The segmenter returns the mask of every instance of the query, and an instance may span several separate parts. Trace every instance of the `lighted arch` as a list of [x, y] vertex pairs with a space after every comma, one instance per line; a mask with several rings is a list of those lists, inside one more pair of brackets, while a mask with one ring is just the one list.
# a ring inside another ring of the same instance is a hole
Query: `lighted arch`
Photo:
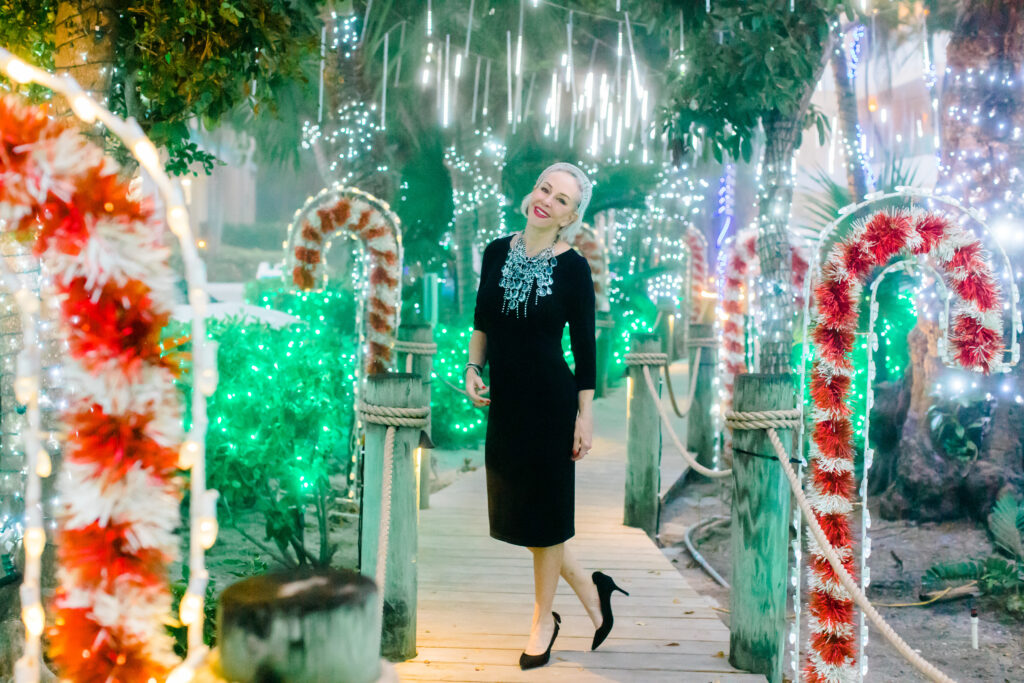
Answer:
[[[845, 400], [852, 384], [853, 366], [849, 356], [854, 344], [862, 285], [875, 270], [895, 258], [930, 257], [945, 277], [947, 287], [961, 300], [949, 327], [951, 356], [961, 367], [986, 373], [1003, 369], [1001, 303], [993, 271], [978, 239], [938, 213], [879, 212], [854, 230], [850, 236], [834, 245], [820, 271], [821, 279], [814, 291], [818, 322], [812, 334], [816, 351], [810, 386], [814, 411], [808, 496], [820, 525], [853, 576], [854, 560], [849, 514], [852, 510], [851, 496], [854, 489], [851, 410]], [[818, 548], [811, 543], [810, 604], [812, 639], [805, 672], [813, 682], [837, 674], [847, 677], [858, 676], [852, 602]]]
[[689, 289], [687, 296], [689, 303], [689, 322], [694, 324], [702, 322], [705, 310], [705, 289], [708, 283], [708, 265], [707, 256], [708, 244], [705, 235], [691, 224], [686, 231], [685, 239], [689, 253], [688, 283]]
[[[0, 97], [0, 127], [4, 132], [0, 162], [0, 212], [8, 228], [27, 241], [51, 273], [69, 349], [69, 378], [77, 390], [62, 418], [69, 429], [62, 476], [57, 488], [61, 501], [58, 559], [60, 570], [48, 651], [63, 680], [164, 680], [178, 663], [164, 629], [171, 605], [167, 568], [176, 556], [180, 483], [177, 466], [192, 467], [191, 579], [182, 604], [182, 620], [189, 626], [189, 668], [206, 656], [202, 641], [202, 603], [207, 575], [202, 556], [217, 532], [204, 472], [205, 397], [216, 387], [215, 356], [205, 344], [205, 276], [193, 243], [181, 191], [164, 173], [156, 149], [135, 123], [125, 123], [98, 105], [71, 78], [60, 78], [29, 65], [0, 48], [0, 69], [16, 83], [36, 82], [68, 98], [73, 114], [89, 125], [98, 120], [123, 141], [154, 182], [163, 199], [168, 223], [162, 221], [151, 198], [137, 199], [119, 176], [120, 168], [68, 123], [50, 120], [44, 109], [24, 105], [17, 96]], [[160, 357], [159, 333], [171, 312], [175, 279], [164, 238], [167, 223], [180, 242], [194, 315], [192, 324], [194, 385], [191, 435], [182, 443], [182, 414], [173, 372]], [[38, 681], [43, 611], [39, 596], [38, 556], [46, 539], [40, 516], [37, 477], [49, 474], [36, 435], [25, 433], [29, 491], [26, 496], [26, 570], [22, 593], [26, 631], [25, 655], [15, 664], [17, 680]], [[38, 355], [27, 353], [17, 372], [18, 398], [37, 414]], [[18, 280], [5, 273], [27, 327], [39, 303]]]
[[392, 362], [392, 352], [399, 320], [401, 297], [402, 249], [400, 223], [386, 203], [358, 189], [335, 185], [308, 199], [295, 215], [288, 231], [287, 271], [295, 285], [304, 290], [321, 289], [327, 284], [326, 255], [337, 235], [348, 235], [358, 240], [363, 247], [365, 291], [357, 323], [364, 344], [362, 366], [368, 374], [385, 373]]

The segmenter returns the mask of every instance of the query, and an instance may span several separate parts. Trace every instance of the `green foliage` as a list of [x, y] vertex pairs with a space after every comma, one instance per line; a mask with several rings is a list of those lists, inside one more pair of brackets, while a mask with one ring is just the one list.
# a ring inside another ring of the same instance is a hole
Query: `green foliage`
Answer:
[[[804, 110], [807, 90], [813, 88], [821, 68], [824, 52], [830, 44], [830, 22], [842, 3], [837, 0], [797, 0], [794, 12], [789, 10], [790, 0], [715, 0], [710, 13], [689, 8], [684, 49], [668, 67], [667, 103], [660, 114], [664, 127], [688, 149], [702, 144], [703, 155], [721, 161], [727, 153], [731, 158], [750, 160], [755, 136], [760, 125], [769, 119], [798, 119], [806, 126], [816, 125], [822, 137], [828, 122], [817, 109]], [[661, 25], [669, 32], [679, 24], [677, 3], [663, 1], [655, 4], [662, 17]]]
[[[212, 648], [216, 643], [217, 610], [219, 598], [215, 581], [212, 577], [207, 584], [204, 605], [203, 643]], [[188, 648], [187, 643], [188, 627], [175, 620], [164, 627], [174, 640], [173, 651], [178, 657], [186, 657]], [[188, 587], [189, 573], [189, 568], [187, 564], [182, 567], [183, 571], [183, 578], [170, 584], [172, 601], [172, 614], [178, 614], [180, 603]]]
[[113, 74], [111, 106], [117, 114], [135, 117], [154, 142], [169, 153], [168, 170], [176, 174], [186, 174], [196, 162], [209, 173], [216, 158], [193, 143], [189, 125], [197, 119], [211, 129], [240, 107], [247, 107], [254, 115], [273, 116], [279, 90], [302, 76], [302, 61], [315, 56], [320, 30], [316, 0], [251, 0], [243, 3], [227, 0], [212, 4], [203, 0], [159, 0], [142, 3], [126, 3], [117, 16], [114, 53], [119, 60]]
[[[283, 310], [303, 319], [303, 323], [280, 328], [236, 318], [209, 321], [208, 335], [219, 343], [218, 363], [220, 378], [216, 393], [208, 399], [207, 472], [209, 486], [221, 491], [219, 517], [223, 525], [235, 528], [282, 565], [329, 565], [336, 549], [328, 540], [328, 517], [351, 496], [355, 474], [352, 442], [354, 375], [357, 361], [356, 346], [353, 340], [354, 305], [348, 292], [335, 291], [313, 294], [280, 291], [260, 294], [259, 303]], [[306, 538], [307, 518], [315, 520], [319, 534], [316, 541]], [[254, 518], [263, 528], [266, 544], [250, 533]], [[187, 397], [191, 378], [187, 375], [182, 382]], [[168, 336], [180, 334], [184, 329], [168, 329]]]
[[[434, 361], [431, 407], [432, 414], [440, 418], [432, 421], [432, 439], [440, 449], [476, 448], [485, 439], [487, 408], [477, 408], [458, 390], [463, 388], [463, 375], [469, 339], [472, 332], [472, 325], [440, 325], [434, 332], [434, 338], [438, 348]], [[485, 383], [490, 381], [485, 375]]]
[[932, 442], [942, 453], [965, 462], [972, 461], [977, 458], [985, 430], [990, 420], [988, 413], [989, 401], [973, 401], [960, 397], [946, 399], [936, 396], [935, 400], [928, 410], [929, 430]]
[[[54, 36], [53, 32], [57, 3], [52, 0], [41, 0], [26, 3], [22, 0], [0, 0], [0, 45], [25, 61], [51, 71], [53, 70]], [[0, 76], [0, 84], [8, 88], [14, 87], [19, 91], [25, 92], [35, 99], [41, 99], [47, 91], [37, 86], [16, 86], [4, 77]]]
[[959, 584], [969, 581], [977, 581], [982, 594], [1001, 598], [998, 603], [1009, 612], [1024, 615], [1024, 504], [1020, 503], [1010, 494], [1004, 494], [996, 503], [988, 518], [988, 525], [996, 551], [986, 558], [940, 563], [929, 568], [922, 578], [924, 585], [938, 587]]

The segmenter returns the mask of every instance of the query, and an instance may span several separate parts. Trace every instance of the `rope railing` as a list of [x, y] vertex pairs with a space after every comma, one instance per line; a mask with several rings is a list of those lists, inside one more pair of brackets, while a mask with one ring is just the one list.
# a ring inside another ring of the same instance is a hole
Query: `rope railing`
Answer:
[[775, 429], [797, 429], [801, 423], [801, 411], [793, 410], [746, 412], [729, 411], [726, 415], [726, 427], [736, 430], [765, 429], [776, 455], [783, 468], [799, 507], [812, 534], [832, 568], [838, 580], [872, 623], [901, 655], [920, 672], [929, 679], [941, 683], [954, 683], [954, 679], [949, 677], [915, 651], [894, 631], [877, 611], [846, 569], [821, 527], [803, 492], [802, 486]]
[[385, 591], [387, 553], [389, 538], [392, 492], [394, 469], [394, 445], [397, 428], [422, 428], [428, 426], [430, 411], [429, 407], [405, 408], [369, 404], [364, 402], [359, 405], [360, 416], [364, 422], [386, 427], [382, 481], [381, 513], [379, 522], [377, 555], [374, 579], [377, 585], [379, 598], [379, 609], [383, 610]]
[[392, 347], [395, 352], [407, 354], [405, 361], [405, 372], [410, 373], [413, 371], [414, 356], [431, 356], [437, 353], [438, 347], [436, 343], [430, 342], [419, 342], [403, 340], [395, 340]]
[[690, 368], [688, 394], [686, 401], [682, 409], [678, 406], [670, 374], [670, 366], [667, 362], [664, 367], [665, 369], [665, 382], [668, 389], [671, 404], [677, 417], [682, 418], [687, 416], [693, 404], [696, 391], [697, 381], [697, 373], [696, 369], [700, 363], [702, 348], [698, 346], [696, 349], [695, 358]]

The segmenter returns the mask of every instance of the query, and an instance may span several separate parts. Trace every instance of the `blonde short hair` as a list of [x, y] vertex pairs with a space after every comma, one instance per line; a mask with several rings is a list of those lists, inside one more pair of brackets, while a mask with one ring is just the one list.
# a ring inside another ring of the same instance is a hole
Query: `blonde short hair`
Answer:
[[[576, 209], [576, 217], [574, 221], [559, 230], [559, 237], [571, 244], [581, 229], [584, 216], [592, 196], [592, 183], [583, 171], [576, 166], [566, 162], [557, 162], [544, 169], [535, 183], [534, 189], [551, 173], [560, 171], [567, 173], [573, 177], [579, 187], [579, 199]], [[527, 215], [529, 199], [529, 195], [523, 198], [520, 209], [523, 216]]]

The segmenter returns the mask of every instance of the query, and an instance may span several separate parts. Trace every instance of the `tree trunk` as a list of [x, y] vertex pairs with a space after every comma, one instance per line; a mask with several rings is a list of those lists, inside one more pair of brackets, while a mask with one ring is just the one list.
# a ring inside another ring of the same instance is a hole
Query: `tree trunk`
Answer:
[[[67, 74], [75, 78], [79, 85], [101, 103], [107, 98], [115, 59], [113, 33], [116, 23], [117, 3], [112, 0], [82, 0], [77, 2], [60, 2], [57, 7], [54, 38], [57, 48], [54, 54], [54, 63], [57, 74]], [[56, 109], [66, 113], [70, 110], [62, 97]]]
[[759, 200], [759, 218], [761, 229], [757, 247], [764, 282], [759, 295], [763, 318], [757, 327], [760, 333], [760, 372], [770, 374], [787, 372], [790, 368], [793, 337], [792, 319], [795, 312], [791, 284], [792, 279], [788, 227], [793, 195], [791, 171], [792, 159], [800, 133], [800, 124], [795, 120], [776, 115], [764, 123], [766, 141], [762, 177], [762, 190]]
[[859, 143], [860, 129], [857, 98], [853, 82], [850, 76], [846, 53], [841, 43], [837, 43], [830, 60], [836, 85], [839, 124], [844, 144], [845, 163], [848, 186], [854, 201], [859, 203], [871, 190], [871, 178]]
[[[1024, 62], [1024, 11], [1017, 0], [965, 0], [960, 7], [953, 33], [947, 48], [947, 67], [940, 104], [942, 149], [937, 189], [984, 212], [990, 224], [997, 224], [1008, 215], [1020, 216], [1024, 208], [1024, 179], [1016, 170], [1024, 164], [1024, 139], [1012, 132], [1024, 127], [1024, 96], [1018, 88], [1004, 85], [1004, 79], [1016, 79]], [[994, 398], [977, 459], [967, 466], [939, 453], [932, 444], [926, 412], [941, 371], [931, 341], [927, 353], [911, 353], [911, 400], [902, 434], [897, 479], [886, 493], [882, 507], [882, 515], [930, 519], [970, 516], [983, 520], [1003, 490], [1024, 490], [1021, 472], [1024, 447], [1020, 427], [1024, 412], [1002, 389], [1002, 383], [1019, 384], [1024, 373], [1019, 365], [1009, 377], [1001, 375], [980, 379], [978, 394], [990, 393]], [[913, 334], [928, 341], [938, 338], [938, 325], [922, 316]], [[927, 499], [918, 493], [934, 488], [945, 493], [942, 499]], [[915, 462], [932, 470], [929, 480], [925, 482]]]

